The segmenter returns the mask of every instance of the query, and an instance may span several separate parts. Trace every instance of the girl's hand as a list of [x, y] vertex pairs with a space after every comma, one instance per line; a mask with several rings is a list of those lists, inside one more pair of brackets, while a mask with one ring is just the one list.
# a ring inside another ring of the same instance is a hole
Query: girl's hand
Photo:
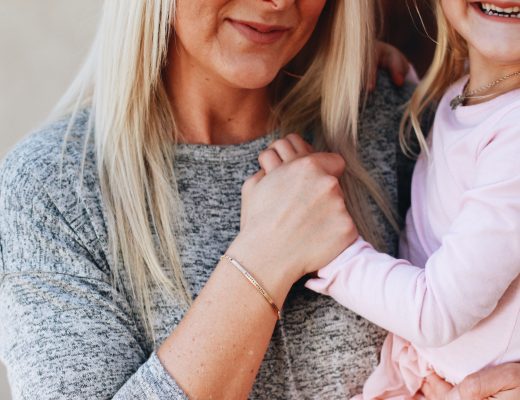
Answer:
[[452, 387], [440, 378], [434, 375], [428, 378], [422, 388], [422, 391], [428, 400], [485, 400], [489, 399], [504, 400], [509, 400], [520, 399], [520, 364], [514, 363], [510, 363], [484, 369], [467, 377], [459, 385]]
[[369, 84], [369, 91], [375, 90], [377, 75], [377, 69], [379, 68], [387, 70], [390, 74], [395, 85], [402, 86], [410, 69], [410, 63], [401, 51], [389, 44], [377, 40], [376, 45], [376, 69], [371, 73], [372, 79]]

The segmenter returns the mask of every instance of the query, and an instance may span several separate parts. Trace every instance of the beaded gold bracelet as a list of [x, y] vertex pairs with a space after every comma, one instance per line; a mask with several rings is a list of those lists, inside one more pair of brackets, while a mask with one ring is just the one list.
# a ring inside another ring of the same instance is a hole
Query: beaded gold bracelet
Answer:
[[276, 313], [279, 320], [281, 319], [281, 314], [280, 310], [277, 306], [272, 298], [267, 292], [256, 280], [238, 261], [229, 256], [225, 254], [221, 256], [221, 260], [227, 260], [246, 277], [249, 282], [260, 292], [265, 299], [270, 305]]

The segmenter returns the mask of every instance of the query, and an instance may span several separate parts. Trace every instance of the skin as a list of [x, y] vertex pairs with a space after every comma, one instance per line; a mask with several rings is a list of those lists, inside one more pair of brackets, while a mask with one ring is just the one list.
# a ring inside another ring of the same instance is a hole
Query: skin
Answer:
[[[509, 363], [482, 370], [467, 377], [458, 385], [454, 387], [441, 378], [433, 374], [426, 378], [421, 390], [427, 400], [481, 400], [485, 399], [514, 400], [520, 398], [520, 364]], [[263, 171], [269, 175], [285, 164], [291, 164], [313, 152], [312, 148], [297, 135], [291, 135], [275, 142], [259, 155], [259, 162]], [[353, 234], [357, 236], [357, 231], [353, 230]]]
[[[179, 0], [177, 10], [176, 37], [171, 46], [169, 63], [166, 72], [171, 101], [185, 142], [219, 144], [239, 143], [254, 139], [266, 133], [268, 114], [267, 86], [286, 63], [298, 53], [311, 34], [325, 4], [325, 0], [275, 1], [235, 0]], [[345, 209], [337, 178], [344, 171], [344, 161], [338, 155], [321, 153], [279, 168], [277, 172], [263, 179], [262, 171], [247, 181], [243, 188], [241, 231], [226, 253], [240, 261], [271, 295], [280, 309], [292, 284], [302, 276], [326, 264], [355, 238], [351, 234], [352, 222]], [[259, 292], [227, 261], [221, 261], [180, 324], [158, 350], [158, 356], [166, 369], [190, 397], [196, 399], [245, 399], [250, 391], [271, 337], [277, 316]], [[274, 44], [260, 45], [251, 42], [229, 24], [229, 18], [290, 26], [290, 31]], [[313, 243], [323, 243], [325, 238], [327, 246], [308, 246]], [[293, 183], [289, 189], [285, 184], [289, 177]]]
[[[448, 20], [457, 31], [467, 40], [469, 48], [470, 74], [470, 90], [490, 82], [510, 72], [520, 71], [520, 48], [516, 45], [520, 39], [520, 19], [514, 23], [491, 19], [482, 18], [472, 7], [472, 1], [460, 0], [441, 0], [444, 11]], [[520, 364], [506, 364], [488, 368], [466, 377], [458, 386], [452, 386], [436, 375], [429, 376], [421, 389], [427, 400], [477, 400], [488, 399], [511, 400], [520, 398]], [[281, 166], [293, 163], [299, 158], [307, 156], [300, 143], [297, 148], [294, 139], [280, 139], [260, 155], [259, 162], [265, 172], [271, 173]], [[501, 94], [517, 87], [520, 79], [501, 84]], [[520, 5], [520, 1], [504, 3], [494, 2], [498, 7], [505, 4], [510, 7], [514, 4]], [[352, 234], [357, 236], [357, 231], [353, 230]], [[305, 151], [312, 152], [308, 147]]]
[[[235, 144], [253, 140], [266, 134], [270, 112], [268, 86], [283, 68], [304, 46], [314, 29], [327, 0], [178, 0], [176, 13], [175, 38], [171, 41], [165, 77], [168, 92], [181, 136], [180, 142], [211, 144]], [[246, 181], [242, 190], [241, 229], [226, 253], [242, 263], [281, 308], [290, 288], [298, 279], [328, 263], [357, 237], [353, 223], [345, 208], [338, 180], [345, 168], [345, 161], [338, 155], [322, 153], [302, 157], [266, 176], [263, 170]], [[276, 323], [276, 314], [255, 288], [228, 261], [221, 261], [181, 322], [157, 351], [163, 365], [189, 397], [195, 399], [245, 399], [250, 391], [267, 348]], [[283, 26], [288, 30], [276, 41], [269, 44], [256, 43], [236, 29], [231, 21], [244, 21]], [[408, 65], [404, 57], [388, 55], [385, 59], [394, 69], [398, 65], [404, 77]], [[378, 51], [389, 50], [383, 44]], [[289, 189], [285, 183], [290, 180], [292, 184]]]
[[428, 400], [479, 400], [484, 399], [515, 400], [520, 398], [520, 364], [504, 364], [499, 366], [483, 370], [469, 376], [462, 382], [455, 387], [448, 384], [440, 378], [435, 375], [428, 377], [422, 389], [424, 394]]
[[[469, 90], [473, 90], [497, 79], [509, 73], [520, 71], [520, 49], [518, 45], [520, 38], [520, 20], [506, 20], [486, 17], [474, 9], [475, 1], [459, 0], [441, 0], [442, 8], [450, 25], [468, 42], [470, 70]], [[500, 366], [489, 368], [469, 376], [465, 380], [455, 387], [451, 386], [435, 375], [426, 380], [422, 390], [428, 400], [453, 400], [458, 399], [479, 400], [488, 398], [506, 400], [520, 398], [520, 364], [506, 364]], [[520, 76], [505, 81], [491, 90], [498, 95], [519, 87], [520, 83]], [[503, 8], [515, 6], [520, 6], [520, 1], [502, 1], [494, 0], [488, 2]], [[474, 100], [467, 103], [474, 104], [479, 102]], [[493, 96], [480, 102], [496, 97]]]
[[[484, 15], [473, 7], [479, 2], [472, 0], [440, 0], [446, 17], [451, 26], [461, 35], [468, 44], [469, 52], [470, 78], [468, 89], [473, 90], [481, 87], [507, 74], [520, 71], [520, 49], [518, 45], [520, 41], [520, 19], [515, 20], [491, 18]], [[499, 95], [519, 86], [520, 78], [516, 77], [507, 80], [489, 91], [495, 92]], [[520, 6], [520, 1], [516, 0], [510, 1], [494, 0], [489, 2], [500, 7]], [[483, 100], [472, 100], [467, 104], [474, 104], [491, 99], [491, 97]]]
[[[172, 55], [168, 69], [168, 85], [179, 127], [187, 143], [226, 144], [239, 143], [265, 135], [269, 117], [268, 86], [283, 68], [305, 45], [312, 33], [325, 4], [325, 0], [283, 0], [269, 1], [247, 0], [226, 0], [204, 1], [180, 0], [177, 7], [176, 40], [172, 40], [170, 51]], [[289, 32], [274, 44], [258, 45], [241, 35], [232, 24], [231, 20], [239, 21], [258, 22], [271, 25], [279, 25], [289, 28]]]

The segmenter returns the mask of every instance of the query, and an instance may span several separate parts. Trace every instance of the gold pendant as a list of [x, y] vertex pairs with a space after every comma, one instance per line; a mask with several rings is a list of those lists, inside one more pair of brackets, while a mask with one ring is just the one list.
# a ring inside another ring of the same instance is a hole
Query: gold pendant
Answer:
[[450, 103], [451, 109], [454, 110], [459, 106], [463, 104], [465, 100], [465, 96], [463, 95], [458, 95], [452, 99]]

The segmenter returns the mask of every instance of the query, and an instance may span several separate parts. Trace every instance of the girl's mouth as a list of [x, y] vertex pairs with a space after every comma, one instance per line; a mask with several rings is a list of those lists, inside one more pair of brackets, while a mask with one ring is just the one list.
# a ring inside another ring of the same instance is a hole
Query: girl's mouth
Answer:
[[520, 6], [506, 7], [502, 8], [490, 3], [482, 2], [477, 3], [479, 10], [487, 15], [505, 18], [516, 18], [520, 19]]

